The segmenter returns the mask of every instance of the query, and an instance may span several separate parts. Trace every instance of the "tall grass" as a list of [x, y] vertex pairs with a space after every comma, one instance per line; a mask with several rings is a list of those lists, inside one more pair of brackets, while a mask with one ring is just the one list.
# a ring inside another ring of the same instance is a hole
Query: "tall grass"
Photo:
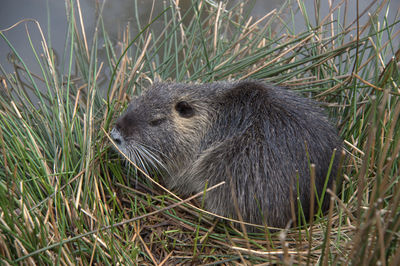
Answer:
[[[386, 15], [391, 3], [383, 0], [368, 7], [359, 7], [358, 20], [347, 20], [347, 1], [342, 1], [331, 7], [328, 14], [319, 14], [318, 1], [315, 10], [306, 10], [303, 1], [290, 1], [259, 20], [252, 19], [241, 4], [227, 11], [223, 4], [210, 1], [193, 1], [191, 9], [184, 11], [174, 5], [178, 1], [164, 1], [164, 11], [151, 17], [148, 22], [137, 20], [140, 33], [132, 37], [128, 26], [124, 31], [120, 48], [115, 48], [106, 31], [100, 14], [93, 37], [87, 36], [78, 1], [66, 0], [68, 29], [60, 70], [56, 66], [54, 54], [38, 24], [31, 21], [23, 21], [40, 29], [43, 44], [40, 48], [31, 43], [32, 52], [41, 68], [39, 73], [32, 72], [7, 38], [7, 30], [0, 32], [0, 37], [12, 48], [15, 73], [7, 73], [1, 63], [0, 136], [0, 255], [3, 264], [23, 263], [28, 264], [117, 264], [231, 264], [235, 263], [252, 264], [272, 263], [293, 264], [400, 264], [400, 175], [399, 171], [400, 129], [399, 20], [389, 21]], [[338, 190], [325, 192], [332, 198], [330, 212], [307, 225], [259, 234], [243, 234], [227, 223], [203, 214], [184, 202], [180, 202], [144, 177], [140, 176], [113, 151], [107, 135], [113, 123], [133, 95], [139, 92], [155, 79], [204, 82], [225, 79], [246, 79], [259, 79], [289, 86], [323, 103], [340, 130], [347, 156]], [[296, 34], [293, 17], [298, 10], [303, 16], [307, 30]], [[158, 29], [151, 24], [155, 20], [164, 21], [164, 28]], [[101, 58], [97, 50], [102, 46], [106, 56]], [[314, 12], [315, 22], [308, 18]]]

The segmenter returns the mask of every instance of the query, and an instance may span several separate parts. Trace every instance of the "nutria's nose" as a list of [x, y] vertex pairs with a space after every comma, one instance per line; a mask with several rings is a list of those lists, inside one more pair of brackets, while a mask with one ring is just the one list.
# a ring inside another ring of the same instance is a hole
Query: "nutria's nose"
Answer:
[[122, 137], [118, 129], [117, 128], [113, 128], [110, 134], [110, 135], [113, 140], [117, 145], [121, 145], [122, 141]]

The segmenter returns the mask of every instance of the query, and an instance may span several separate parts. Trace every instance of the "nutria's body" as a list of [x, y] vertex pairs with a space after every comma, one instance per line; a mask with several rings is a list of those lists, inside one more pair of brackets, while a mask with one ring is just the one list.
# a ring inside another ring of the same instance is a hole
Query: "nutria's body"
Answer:
[[[291, 210], [290, 191], [296, 201], [297, 183], [299, 187], [299, 196], [304, 213], [308, 218], [310, 206], [310, 176], [307, 152], [311, 163], [316, 164], [316, 188], [320, 195], [323, 188], [333, 151], [340, 148], [341, 142], [335, 129], [315, 103], [288, 90], [253, 81], [221, 82], [206, 84], [188, 84], [164, 83], [156, 84], [130, 104], [126, 112], [117, 122], [111, 135], [121, 150], [133, 160], [139, 162], [143, 159], [149, 165], [161, 169], [165, 183], [181, 195], [186, 195], [203, 191], [206, 185], [211, 186], [225, 180], [225, 185], [207, 193], [205, 200], [205, 209], [221, 215], [236, 218], [237, 212], [233, 203], [233, 196], [237, 199], [238, 208], [244, 221], [276, 227], [285, 227], [292, 217]], [[330, 176], [335, 177], [337, 164], [336, 160]], [[323, 203], [324, 209], [329, 204], [327, 195]], [[333, 178], [329, 178], [327, 187], [331, 187]]]

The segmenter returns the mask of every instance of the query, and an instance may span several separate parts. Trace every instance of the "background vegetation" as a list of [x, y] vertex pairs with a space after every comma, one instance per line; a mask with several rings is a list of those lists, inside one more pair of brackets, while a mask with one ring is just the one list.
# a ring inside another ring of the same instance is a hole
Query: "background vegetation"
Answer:
[[[191, 9], [184, 13], [171, 1], [166, 1], [164, 13], [150, 15], [149, 22], [143, 25], [137, 20], [142, 33], [131, 37], [128, 26], [118, 46], [114, 46], [105, 31], [101, 14], [90, 42], [76, 0], [66, 0], [66, 12], [69, 22], [64, 51], [61, 57], [61, 69], [56, 68], [54, 52], [43, 36], [41, 48], [31, 45], [41, 71], [33, 74], [7, 39], [7, 31], [0, 32], [0, 36], [13, 50], [12, 61], [16, 72], [6, 73], [1, 63], [0, 108], [0, 257], [3, 264], [92, 264], [231, 264], [235, 263], [252, 264], [274, 263], [285, 264], [400, 264], [400, 176], [399, 169], [400, 133], [399, 62], [400, 58], [398, 20], [389, 21], [386, 15], [390, 5], [387, 0], [359, 8], [357, 20], [347, 20], [347, 1], [342, 1], [332, 6], [328, 14], [319, 14], [318, 0], [314, 10], [306, 10], [302, 1], [291, 1], [256, 21], [239, 5], [227, 11], [223, 4], [210, 1], [194, 1]], [[343, 165], [343, 182], [338, 184], [341, 193], [326, 191], [332, 198], [329, 214], [315, 218], [310, 224], [274, 232], [266, 231], [262, 234], [248, 234], [237, 231], [227, 222], [215, 220], [165, 192], [145, 177], [136, 177], [134, 168], [127, 165], [113, 150], [107, 135], [115, 119], [126, 106], [130, 98], [157, 78], [162, 80], [207, 82], [216, 80], [254, 78], [289, 86], [324, 104], [341, 132], [348, 160]], [[307, 30], [297, 34], [293, 17], [295, 12], [302, 12]], [[152, 20], [163, 20], [166, 26], [159, 32], [151, 26]], [[98, 55], [99, 47], [106, 53], [105, 58]], [[313, 11], [316, 19], [312, 21], [308, 18]], [[34, 21], [23, 21], [38, 27]]]

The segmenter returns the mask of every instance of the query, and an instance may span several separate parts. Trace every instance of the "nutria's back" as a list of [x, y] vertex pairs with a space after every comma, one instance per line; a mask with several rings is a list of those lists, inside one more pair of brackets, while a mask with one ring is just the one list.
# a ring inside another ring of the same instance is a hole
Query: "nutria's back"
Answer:
[[[244, 220], [253, 223], [284, 228], [291, 218], [290, 192], [294, 193], [292, 198], [296, 199], [297, 183], [299, 187], [299, 197], [304, 212], [307, 218], [310, 207], [310, 182], [309, 163], [316, 164], [316, 186], [319, 196], [323, 189], [329, 165], [334, 149], [340, 150], [341, 143], [336, 130], [329, 122], [321, 109], [313, 101], [299, 96], [292, 91], [253, 81], [219, 82], [207, 84], [188, 84], [162, 83], [156, 84], [141, 96], [133, 100], [125, 113], [117, 122], [111, 135], [122, 151], [131, 159], [149, 168], [156, 168], [160, 170], [167, 185], [181, 195], [186, 195], [203, 191], [205, 186], [211, 186], [225, 180], [225, 185], [207, 193], [205, 200], [205, 208], [220, 215], [236, 218], [237, 214], [233, 202], [233, 196], [237, 199], [239, 210]], [[330, 188], [336, 173], [337, 164], [335, 160], [328, 182]], [[323, 205], [323, 210], [327, 208], [328, 198], [326, 195]]]

